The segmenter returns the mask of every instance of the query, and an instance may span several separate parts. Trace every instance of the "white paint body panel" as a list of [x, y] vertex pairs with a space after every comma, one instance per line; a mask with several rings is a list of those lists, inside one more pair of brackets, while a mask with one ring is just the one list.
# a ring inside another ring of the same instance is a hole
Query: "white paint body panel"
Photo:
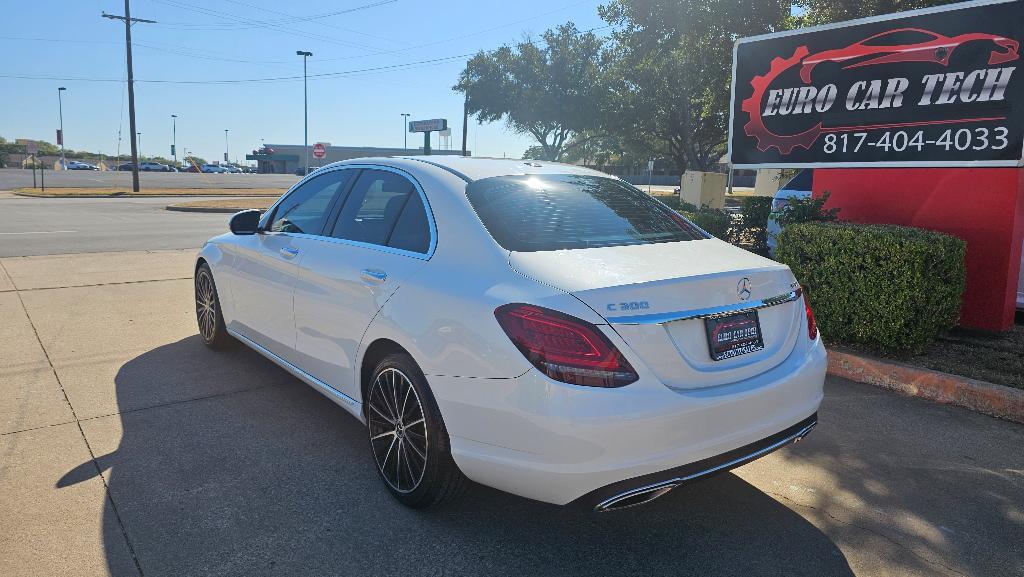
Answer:
[[[735, 278], [750, 277], [756, 299], [789, 291], [793, 278], [786, 267], [711, 239], [678, 243], [536, 253], [508, 253], [490, 237], [465, 197], [466, 178], [535, 173], [601, 175], [595, 171], [543, 162], [434, 157], [427, 159], [364, 159], [335, 163], [317, 172], [379, 165], [400, 171], [420, 185], [437, 229], [433, 253], [418, 258], [338, 240], [279, 233], [238, 236], [227, 234], [212, 239], [198, 255], [212, 267], [229, 331], [362, 419], [361, 371], [367, 349], [383, 338], [397, 343], [414, 358], [426, 376], [450, 434], [453, 458], [470, 479], [516, 494], [553, 503], [566, 503], [600, 486], [710, 457], [777, 433], [813, 414], [820, 403], [826, 363], [822, 340], [809, 341], [801, 300], [759, 311], [763, 322], [777, 337], [767, 354], [718, 365], [707, 359], [705, 335], [685, 326], [608, 324], [603, 304], [621, 299], [647, 300], [660, 311], [737, 303]], [[640, 380], [621, 388], [605, 389], [559, 383], [538, 372], [515, 347], [493, 317], [497, 306], [520, 301], [557, 310], [597, 325], [636, 370]], [[358, 273], [368, 266], [388, 273], [385, 283], [366, 283]], [[295, 259], [270, 258], [283, 245], [299, 250]], [[263, 261], [252, 255], [263, 247]]]

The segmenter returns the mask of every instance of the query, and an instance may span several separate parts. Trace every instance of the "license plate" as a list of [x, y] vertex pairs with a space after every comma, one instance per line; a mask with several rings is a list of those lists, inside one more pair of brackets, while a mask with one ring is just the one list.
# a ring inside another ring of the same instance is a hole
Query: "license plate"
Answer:
[[758, 318], [757, 311], [753, 310], [724, 316], [704, 319], [710, 354], [712, 360], [718, 361], [762, 350], [764, 346]]

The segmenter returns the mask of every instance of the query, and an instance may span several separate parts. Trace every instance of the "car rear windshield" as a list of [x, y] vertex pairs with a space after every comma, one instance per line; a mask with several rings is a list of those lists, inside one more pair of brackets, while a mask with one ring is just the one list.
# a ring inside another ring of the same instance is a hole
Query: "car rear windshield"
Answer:
[[673, 211], [636, 188], [616, 179], [581, 175], [519, 175], [487, 178], [470, 183], [467, 187], [468, 199], [492, 237], [506, 250], [529, 252], [688, 241], [708, 238], [702, 231]]

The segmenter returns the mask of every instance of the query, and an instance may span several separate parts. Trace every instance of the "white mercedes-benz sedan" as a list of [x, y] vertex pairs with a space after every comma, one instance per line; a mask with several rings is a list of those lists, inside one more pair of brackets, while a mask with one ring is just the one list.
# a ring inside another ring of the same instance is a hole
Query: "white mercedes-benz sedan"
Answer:
[[432, 156], [349, 160], [325, 166], [304, 177], [263, 214], [247, 210], [231, 217], [231, 233], [211, 239], [199, 252], [195, 272], [196, 309], [201, 337], [214, 349], [240, 340], [327, 396], [366, 425], [370, 449], [387, 490], [408, 507], [424, 507], [457, 496], [468, 479], [531, 499], [607, 511], [650, 501], [683, 484], [739, 466], [804, 437], [816, 423], [826, 369], [826, 353], [800, 286], [787, 267], [718, 240], [643, 192], [617, 178], [585, 168], [545, 162]]

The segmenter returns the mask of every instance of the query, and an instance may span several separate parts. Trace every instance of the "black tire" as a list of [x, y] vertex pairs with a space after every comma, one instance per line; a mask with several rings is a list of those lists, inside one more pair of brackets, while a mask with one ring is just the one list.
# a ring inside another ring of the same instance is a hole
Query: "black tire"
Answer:
[[455, 499], [464, 492], [468, 482], [451, 457], [449, 438], [440, 413], [425, 378], [414, 360], [407, 353], [393, 353], [383, 358], [375, 368], [367, 388], [367, 420], [371, 449], [379, 475], [387, 488], [398, 501], [411, 508], [421, 509]]
[[205, 262], [198, 267], [195, 277], [195, 291], [197, 322], [202, 340], [207, 346], [215, 350], [225, 350], [234, 344], [234, 340], [227, 332], [219, 302], [219, 297], [210, 267]]

